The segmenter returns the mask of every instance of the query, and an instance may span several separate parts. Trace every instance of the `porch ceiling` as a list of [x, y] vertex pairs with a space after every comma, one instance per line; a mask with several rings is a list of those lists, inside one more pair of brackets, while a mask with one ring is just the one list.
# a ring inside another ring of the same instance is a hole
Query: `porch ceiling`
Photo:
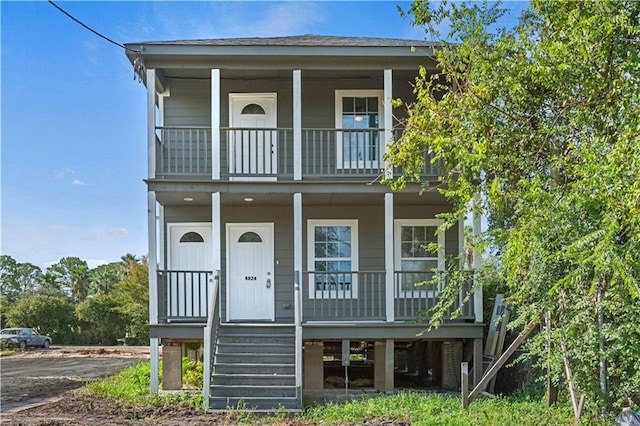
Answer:
[[[341, 205], [345, 206], [370, 205], [384, 205], [384, 192], [376, 192], [367, 193], [363, 192], [356, 193], [334, 192], [325, 192], [303, 193], [303, 204], [308, 205]], [[223, 192], [221, 199], [222, 205], [290, 205], [294, 201], [291, 193], [256, 191], [248, 192]], [[157, 201], [161, 204], [167, 206], [211, 206], [211, 193], [187, 188], [175, 191], [157, 191]], [[394, 193], [394, 204], [398, 206], [421, 205], [427, 206], [448, 204], [445, 198], [434, 190], [426, 192], [421, 195], [414, 191]], [[254, 201], [246, 201], [247, 197]]]
[[[356, 80], [383, 81], [383, 68], [369, 69], [364, 68], [356, 69], [304, 69], [302, 73], [302, 82], [312, 80], [326, 80], [330, 79], [341, 80]], [[281, 80], [292, 81], [292, 69], [299, 69], [295, 67], [290, 67], [290, 69], [259, 69], [253, 68], [235, 69], [221, 69], [221, 78], [222, 82], [230, 80]], [[164, 68], [162, 71], [165, 79], [188, 79], [205, 80], [209, 81], [211, 78], [211, 71], [207, 68]], [[393, 70], [394, 80], [400, 80], [413, 81], [418, 73], [418, 63], [415, 68], [395, 70]]]

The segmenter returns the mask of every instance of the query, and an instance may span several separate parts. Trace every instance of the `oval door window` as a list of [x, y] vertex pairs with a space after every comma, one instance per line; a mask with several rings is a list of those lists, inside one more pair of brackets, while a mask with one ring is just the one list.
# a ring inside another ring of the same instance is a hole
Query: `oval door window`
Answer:
[[181, 237], [180, 241], [181, 243], [200, 242], [204, 242], [203, 238], [199, 233], [195, 232], [187, 232]]
[[257, 233], [249, 231], [242, 234], [238, 240], [239, 243], [248, 243], [246, 242], [253, 243], [258, 243], [263, 242], [261, 238]]

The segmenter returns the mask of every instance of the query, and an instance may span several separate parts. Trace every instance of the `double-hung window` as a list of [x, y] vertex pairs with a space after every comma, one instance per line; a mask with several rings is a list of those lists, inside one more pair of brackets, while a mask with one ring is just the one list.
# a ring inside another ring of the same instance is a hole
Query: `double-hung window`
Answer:
[[399, 297], [409, 297], [433, 294], [440, 289], [422, 284], [434, 278], [435, 270], [444, 270], [444, 255], [445, 241], [443, 232], [438, 232], [438, 227], [444, 222], [439, 219], [410, 219], [406, 220], [395, 220], [394, 225], [395, 266], [396, 272], [395, 294]]
[[337, 165], [339, 169], [356, 169], [375, 170], [383, 168], [382, 153], [383, 130], [381, 126], [383, 122], [383, 90], [336, 90], [335, 95], [336, 127], [339, 130], [337, 134]]
[[310, 272], [309, 279], [309, 292], [310, 298], [326, 299], [357, 298], [358, 247], [357, 245], [358, 233], [357, 220], [308, 220], [308, 268]]

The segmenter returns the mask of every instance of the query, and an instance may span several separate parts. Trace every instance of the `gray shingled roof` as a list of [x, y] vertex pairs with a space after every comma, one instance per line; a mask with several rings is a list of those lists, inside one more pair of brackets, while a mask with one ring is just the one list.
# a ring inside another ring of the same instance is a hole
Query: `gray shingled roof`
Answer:
[[326, 47], [341, 46], [364, 47], [400, 47], [423, 46], [436, 46], [440, 44], [423, 40], [413, 40], [367, 37], [353, 37], [331, 36], [315, 35], [309, 34], [307, 35], [276, 37], [230, 38], [163, 41], [154, 41], [138, 43], [127, 43], [131, 44], [156, 45], [213, 46], [309, 46]]

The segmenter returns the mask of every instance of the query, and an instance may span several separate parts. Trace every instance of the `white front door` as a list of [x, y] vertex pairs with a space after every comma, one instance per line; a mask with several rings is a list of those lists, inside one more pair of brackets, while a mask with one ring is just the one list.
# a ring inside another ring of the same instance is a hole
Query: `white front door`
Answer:
[[207, 317], [207, 298], [211, 297], [209, 279], [211, 277], [213, 265], [212, 256], [212, 227], [210, 223], [172, 223], [168, 225], [169, 243], [169, 252], [166, 279], [165, 295], [169, 317]]
[[277, 128], [277, 98], [276, 93], [230, 93], [229, 97], [230, 107], [230, 116], [229, 147], [229, 168], [230, 174], [256, 178], [273, 178], [277, 171], [278, 134], [276, 130], [268, 130]]
[[258, 223], [256, 224], [227, 224], [227, 291], [228, 321], [234, 321], [247, 320], [274, 321], [275, 289], [273, 235], [274, 223]]

